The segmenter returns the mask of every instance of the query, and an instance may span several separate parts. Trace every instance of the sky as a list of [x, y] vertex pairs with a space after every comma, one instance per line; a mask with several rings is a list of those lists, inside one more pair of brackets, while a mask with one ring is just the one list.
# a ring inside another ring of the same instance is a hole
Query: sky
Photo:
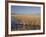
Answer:
[[41, 10], [41, 8], [40, 7], [32, 6], [13, 6], [12, 4], [11, 9], [11, 13], [20, 14], [40, 14]]

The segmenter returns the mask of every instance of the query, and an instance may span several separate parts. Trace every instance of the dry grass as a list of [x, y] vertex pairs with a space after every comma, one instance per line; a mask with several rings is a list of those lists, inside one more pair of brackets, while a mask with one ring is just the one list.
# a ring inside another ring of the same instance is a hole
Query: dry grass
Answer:
[[12, 19], [13, 17], [15, 22], [16, 19], [17, 25], [17, 29], [15, 28], [11, 28], [14, 30], [12, 31], [17, 30], [35, 30], [40, 29], [40, 24], [41, 26], [40, 21], [40, 16], [38, 15], [12, 15]]
[[40, 25], [40, 16], [36, 15], [11, 15], [14, 16], [17, 21], [19, 20], [19, 21], [23, 22], [24, 26], [25, 24], [30, 25]]

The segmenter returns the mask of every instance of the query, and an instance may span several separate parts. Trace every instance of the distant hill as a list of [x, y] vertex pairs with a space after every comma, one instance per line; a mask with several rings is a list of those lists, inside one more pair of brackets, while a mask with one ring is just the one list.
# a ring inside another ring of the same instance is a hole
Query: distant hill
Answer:
[[15, 15], [15, 13], [11, 13], [11, 15]]
[[[16, 14], [16, 13], [11, 13], [11, 15], [25, 15], [25, 14]], [[35, 13], [29, 14], [29, 15], [40, 15], [40, 13], [36, 13], [36, 14]], [[28, 14], [27, 14], [28, 15]]]

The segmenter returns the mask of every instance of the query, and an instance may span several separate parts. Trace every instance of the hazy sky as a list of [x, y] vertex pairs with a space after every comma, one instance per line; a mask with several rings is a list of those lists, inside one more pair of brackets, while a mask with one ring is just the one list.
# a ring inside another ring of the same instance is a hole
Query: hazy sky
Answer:
[[12, 14], [13, 13], [20, 14], [40, 14], [41, 10], [41, 8], [40, 7], [30, 6], [13, 6], [12, 4], [11, 9]]

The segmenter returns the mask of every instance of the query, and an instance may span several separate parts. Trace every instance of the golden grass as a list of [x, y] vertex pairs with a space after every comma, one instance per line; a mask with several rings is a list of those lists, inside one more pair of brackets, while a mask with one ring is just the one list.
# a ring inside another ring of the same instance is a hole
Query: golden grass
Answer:
[[41, 20], [39, 15], [11, 15], [14, 16], [16, 20], [18, 20], [22, 21], [25, 26], [25, 24], [30, 25], [40, 25], [40, 20]]

